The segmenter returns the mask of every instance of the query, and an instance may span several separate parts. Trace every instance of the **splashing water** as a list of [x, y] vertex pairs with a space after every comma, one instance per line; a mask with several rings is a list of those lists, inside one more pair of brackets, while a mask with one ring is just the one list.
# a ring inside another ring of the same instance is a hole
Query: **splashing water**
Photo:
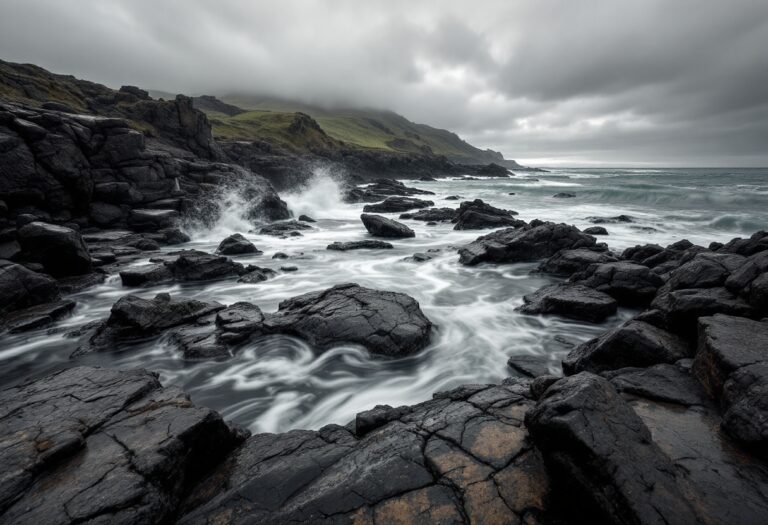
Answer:
[[359, 206], [351, 206], [343, 202], [342, 198], [343, 174], [338, 172], [327, 166], [319, 166], [313, 169], [313, 174], [307, 182], [295, 190], [282, 196], [295, 216], [305, 214], [317, 219], [337, 219], [341, 216], [348, 216], [350, 212], [359, 214]]

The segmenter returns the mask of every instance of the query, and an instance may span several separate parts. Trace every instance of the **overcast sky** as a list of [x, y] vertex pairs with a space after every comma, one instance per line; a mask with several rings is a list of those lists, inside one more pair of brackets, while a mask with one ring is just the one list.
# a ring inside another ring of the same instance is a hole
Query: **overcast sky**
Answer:
[[768, 0], [623, 0], [375, 1], [95, 0], [0, 0], [0, 59], [30, 63], [116, 87], [127, 84], [174, 92], [222, 94], [235, 91], [277, 95], [318, 103], [391, 109], [415, 121], [450, 129], [474, 144], [502, 151], [505, 156], [536, 165], [567, 164], [729, 166], [768, 166]]

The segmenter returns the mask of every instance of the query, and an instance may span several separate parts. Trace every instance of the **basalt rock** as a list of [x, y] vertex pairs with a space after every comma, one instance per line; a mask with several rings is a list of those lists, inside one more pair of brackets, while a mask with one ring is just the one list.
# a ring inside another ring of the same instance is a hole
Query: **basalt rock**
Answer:
[[56, 276], [78, 275], [92, 272], [92, 261], [86, 245], [78, 232], [69, 228], [41, 222], [32, 222], [20, 228], [18, 232], [18, 237], [27, 259], [41, 263], [49, 274]]
[[521, 312], [528, 314], [555, 314], [591, 322], [600, 322], [617, 311], [617, 301], [610, 296], [587, 286], [569, 283], [561, 283], [545, 286], [534, 292], [524, 296], [524, 304], [517, 309]]
[[429, 222], [450, 221], [456, 217], [457, 210], [450, 208], [431, 208], [422, 210], [411, 213], [404, 213], [399, 216], [400, 219], [409, 219]]
[[171, 258], [165, 261], [148, 265], [134, 267], [120, 272], [120, 276], [124, 286], [150, 286], [161, 283], [178, 281], [183, 282], [205, 281], [245, 275], [248, 270], [241, 264], [233, 261], [226, 256], [213, 255], [195, 250], [184, 250], [168, 254]]
[[496, 231], [488, 235], [481, 237], [459, 250], [459, 262], [465, 265], [474, 265], [484, 262], [517, 262], [532, 261], [552, 256], [560, 250], [594, 246], [595, 238], [584, 234], [575, 227], [563, 224], [533, 222], [529, 225], [521, 228], [509, 228]]
[[223, 255], [255, 254], [263, 253], [255, 247], [256, 246], [245, 238], [242, 234], [236, 233], [221, 241], [217, 249], [217, 252]]
[[406, 238], [415, 236], [415, 232], [403, 224], [379, 215], [366, 214], [362, 214], [361, 219], [367, 231], [374, 236], [389, 238]]
[[620, 304], [637, 305], [647, 305], [654, 297], [659, 287], [663, 285], [663, 280], [657, 275], [651, 272], [649, 268], [645, 266], [624, 261], [592, 264], [582, 271], [571, 276], [571, 282], [578, 283], [608, 294], [616, 299]]
[[627, 215], [622, 214], [617, 216], [609, 217], [596, 217], [594, 216], [585, 218], [590, 222], [594, 224], [605, 224], [626, 223], [630, 223], [635, 222], [633, 218]]
[[750, 256], [768, 250], [768, 232], [764, 231], [758, 231], [748, 239], [736, 238], [723, 245], [718, 247], [716, 251], [723, 253], [732, 253], [744, 256]]
[[238, 280], [238, 282], [252, 284], [265, 281], [276, 276], [277, 272], [269, 268], [260, 267], [252, 265], [246, 267], [246, 273], [241, 276]]
[[539, 267], [539, 271], [550, 274], [569, 277], [573, 274], [584, 270], [592, 264], [598, 264], [618, 261], [611, 253], [588, 248], [561, 250], [543, 262]]
[[344, 251], [363, 249], [391, 249], [393, 248], [392, 244], [383, 241], [371, 240], [364, 240], [362, 241], [335, 242], [327, 246], [327, 250]]
[[456, 216], [453, 220], [455, 223], [454, 230], [463, 230], [493, 228], [510, 227], [521, 227], [525, 225], [525, 222], [514, 218], [517, 212], [498, 208], [491, 206], [479, 199], [469, 202], [462, 202]]
[[300, 231], [312, 230], [313, 228], [304, 222], [296, 221], [288, 221], [275, 223], [262, 227], [258, 232], [263, 235], [280, 236], [295, 236], [300, 235]]
[[755, 313], [748, 303], [722, 287], [703, 289], [684, 289], [661, 293], [651, 302], [651, 307], [659, 312], [659, 316], [663, 319], [663, 324], [670, 329], [686, 337], [693, 337], [697, 329], [697, 322], [700, 317], [710, 316], [719, 313], [741, 317], [752, 317]]
[[686, 342], [678, 336], [642, 321], [632, 320], [579, 346], [570, 352], [563, 361], [563, 369], [566, 374], [570, 375], [585, 371], [596, 373], [628, 367], [646, 367], [661, 363], [673, 363], [688, 356], [690, 351]]
[[393, 179], [376, 179], [373, 183], [364, 188], [352, 188], [347, 191], [344, 196], [344, 200], [349, 203], [372, 202], [378, 202], [383, 200], [390, 196], [397, 195], [403, 196], [418, 195], [434, 195], [434, 192], [405, 186], [403, 183]]
[[73, 310], [76, 304], [73, 300], [61, 300], [14, 311], [0, 318], [0, 327], [12, 333], [18, 333], [41, 328], [46, 327], [66, 316]]
[[34, 272], [21, 265], [12, 263], [8, 261], [0, 260], [0, 312], [10, 311], [50, 302], [59, 298], [59, 290], [56, 280], [45, 274]]
[[390, 197], [380, 203], [376, 204], [371, 204], [364, 206], [363, 211], [367, 213], [388, 213], [403, 212], [414, 209], [426, 208], [434, 205], [433, 201], [407, 197]]
[[175, 388], [163, 388], [153, 373], [142, 370], [121, 371], [77, 366], [0, 392], [0, 400], [5, 418], [0, 430], [0, 439], [5, 445], [0, 452], [0, 461], [7, 469], [0, 483], [0, 521], [21, 525], [99, 523], [122, 525], [172, 522], [186, 490], [205, 477], [245, 437], [242, 433], [228, 426], [216, 412], [193, 405], [186, 394]]
[[598, 226], [592, 226], [594, 227], [589, 227], [584, 229], [583, 232], [590, 235], [608, 235], [608, 231], [604, 227]]

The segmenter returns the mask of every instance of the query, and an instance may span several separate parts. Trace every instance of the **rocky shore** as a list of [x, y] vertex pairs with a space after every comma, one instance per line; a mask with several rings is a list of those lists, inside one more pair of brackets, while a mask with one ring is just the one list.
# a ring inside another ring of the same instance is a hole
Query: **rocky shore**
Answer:
[[[154, 372], [71, 365], [0, 391], [0, 522], [18, 524], [453, 523], [514, 524], [762, 524], [768, 514], [768, 232], [702, 247], [684, 240], [669, 245], [645, 244], [614, 253], [594, 236], [606, 232], [539, 220], [522, 221], [516, 212], [469, 199], [454, 207], [436, 207], [429, 192], [386, 179], [346, 188], [345, 200], [360, 204], [361, 223], [370, 240], [329, 244], [330, 251], [392, 249], [391, 242], [417, 235], [404, 221], [447, 222], [459, 230], [487, 230], [473, 242], [456, 248], [456, 265], [492, 267], [537, 262], [539, 272], [560, 280], [525, 296], [520, 311], [527, 315], [560, 316], [596, 323], [626, 307], [637, 313], [626, 322], [570, 350], [557, 374], [533, 357], [510, 357], [508, 378], [499, 384], [472, 384], [434, 394], [430, 400], [411, 406], [373, 406], [343, 425], [278, 433], [251, 433], [194, 402], [179, 388], [163, 386]], [[254, 284], [273, 278], [275, 270], [241, 263], [231, 257], [260, 251], [241, 234], [225, 238], [214, 254], [190, 248], [180, 227], [186, 219], [214, 217], [217, 191], [235, 185], [252, 206], [247, 215], [261, 234], [289, 238], [318, 228], [308, 216], [296, 221], [269, 181], [227, 158], [212, 136], [205, 117], [181, 96], [172, 101], [152, 101], [139, 89], [126, 87], [117, 92], [99, 92], [87, 114], [59, 105], [0, 102], [0, 324], [3, 334], [53, 327], [76, 306], [71, 294], [117, 275], [125, 288], [219, 280]], [[344, 344], [363, 348], [380, 359], [417, 355], [429, 345], [437, 328], [411, 295], [342, 282], [285, 300], [272, 312], [244, 300], [230, 304], [162, 292], [149, 299], [132, 293], [115, 300], [108, 317], [66, 335], [79, 343], [71, 358], [110, 352], [164, 336], [168, 350], [190, 361], [231, 359], [244, 342], [269, 334], [286, 334], [306, 342], [318, 354]]]

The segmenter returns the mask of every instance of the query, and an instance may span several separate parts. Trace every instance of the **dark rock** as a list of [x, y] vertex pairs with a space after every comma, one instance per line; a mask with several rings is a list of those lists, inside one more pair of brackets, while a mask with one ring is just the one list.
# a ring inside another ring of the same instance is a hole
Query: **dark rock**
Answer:
[[371, 235], [388, 238], [400, 238], [415, 237], [415, 232], [403, 224], [379, 215], [362, 214], [361, 219], [366, 229]]
[[740, 268], [734, 269], [725, 282], [726, 288], [733, 293], [739, 295], [743, 298], [761, 315], [768, 315], [768, 251], [763, 251], [750, 256]]
[[493, 207], [485, 203], [479, 199], [469, 202], [462, 202], [456, 216], [453, 220], [456, 224], [453, 229], [458, 230], [480, 229], [491, 228], [498, 228], [507, 226], [516, 227], [520, 227], [525, 226], [525, 222], [514, 218], [517, 212]]
[[184, 250], [170, 254], [176, 258], [159, 263], [131, 268], [120, 272], [120, 276], [124, 286], [149, 286], [163, 282], [178, 281], [184, 282], [205, 281], [244, 275], [247, 270], [243, 265], [223, 256], [218, 256], [195, 250]]
[[548, 223], [532, 224], [525, 227], [519, 228], [509, 228], [493, 232], [488, 235], [481, 237], [459, 250], [460, 262], [465, 265], [474, 265], [484, 262], [518, 262], [531, 261], [551, 256], [561, 250], [595, 246], [595, 239], [582, 233], [575, 227], [563, 224]]
[[409, 296], [399, 293], [369, 289], [353, 284], [336, 285], [324, 291], [305, 294], [281, 302], [277, 313], [268, 315], [267, 326], [272, 332], [289, 333], [304, 338], [317, 348], [323, 349], [342, 344], [359, 344], [374, 353], [389, 356], [408, 355], [422, 349], [429, 343], [432, 324], [421, 311], [417, 302]]
[[646, 367], [661, 363], [673, 363], [688, 356], [690, 351], [686, 342], [678, 336], [642, 321], [632, 320], [608, 332], [577, 347], [569, 353], [563, 361], [563, 370], [569, 376], [586, 370], [595, 373], [629, 367]]
[[172, 299], [169, 294], [163, 292], [150, 301], [134, 295], [128, 295], [121, 298], [113, 305], [108, 319], [92, 333], [87, 342], [73, 353], [72, 357], [95, 351], [111, 351], [118, 343], [139, 341], [157, 335], [170, 328], [193, 321], [201, 317], [224, 308], [225, 307], [217, 303], [207, 303], [195, 300], [179, 299]]
[[671, 290], [697, 288], [707, 288], [723, 286], [731, 272], [742, 266], [745, 261], [744, 257], [736, 255], [726, 254], [701, 253], [694, 256], [692, 260], [683, 264], [671, 272], [666, 284], [665, 289]]
[[32, 222], [19, 229], [18, 234], [19, 241], [26, 255], [30, 260], [41, 263], [49, 274], [56, 276], [78, 275], [92, 272], [92, 261], [86, 245], [79, 233], [69, 228], [40, 222]]
[[523, 297], [525, 304], [516, 309], [527, 314], [555, 314], [567, 317], [594, 322], [598, 322], [615, 313], [617, 309], [617, 302], [610, 296], [604, 293], [583, 285], [567, 283], [562, 283], [545, 286], [534, 292]]
[[173, 227], [181, 216], [177, 210], [169, 209], [133, 209], [128, 219], [129, 226], [137, 231], [156, 231], [167, 228]]
[[327, 246], [328, 250], [344, 251], [360, 249], [392, 249], [393, 247], [390, 243], [382, 241], [372, 240], [364, 240], [362, 241], [335, 242]]
[[245, 238], [242, 234], [236, 233], [224, 239], [219, 245], [216, 252], [225, 255], [252, 254], [261, 254], [262, 252], [256, 248], [256, 246]]
[[445, 200], [460, 200], [462, 197], [458, 195], [453, 195], [446, 197]]
[[428, 222], [447, 221], [453, 220], [456, 214], [457, 210], [450, 208], [429, 208], [412, 213], [404, 213], [399, 216], [400, 219], [407, 219], [424, 221]]
[[542, 355], [515, 355], [510, 357], [507, 362], [507, 366], [519, 374], [527, 377], [534, 378], [547, 375], [549, 374], [549, 361], [548, 356]]
[[388, 196], [397, 195], [401, 195], [405, 196], [412, 195], [435, 195], [430, 191], [417, 189], [417, 188], [406, 187], [403, 183], [393, 179], [377, 179], [374, 183], [364, 188], [353, 188], [348, 190], [344, 196], [344, 200], [351, 203], [368, 202], [377, 202], [382, 200]]
[[537, 451], [529, 443], [520, 417], [532, 403], [509, 386], [485, 386], [474, 389], [470, 399], [436, 399], [411, 407], [396, 408], [378, 407], [359, 415], [360, 438], [342, 426], [330, 425], [317, 431], [296, 430], [285, 434], [260, 434], [252, 437], [215, 473], [195, 489], [188, 501], [192, 510], [180, 520], [185, 525], [209, 524], [214, 516], [232, 516], [244, 522], [274, 525], [285, 523], [525, 523], [546, 522], [545, 508], [550, 490], [546, 471]]
[[300, 221], [312, 223], [318, 222], [316, 220], [311, 217], [303, 214], [298, 217], [299, 222]]
[[554, 194], [553, 197], [556, 198], [575, 198], [576, 196], [575, 194], [563, 192], [559, 192], [561, 193]]
[[535, 377], [530, 386], [530, 393], [533, 398], [534, 399], [538, 400], [551, 385], [557, 382], [561, 378], [556, 376], [550, 375], [540, 375]]
[[584, 270], [592, 264], [596, 264], [612, 262], [618, 261], [612, 254], [605, 252], [601, 252], [588, 248], [573, 249], [561, 250], [543, 262], [539, 267], [539, 271], [555, 275], [564, 276], [570, 276], [573, 274]]
[[162, 240], [164, 244], [171, 245], [183, 244], [191, 240], [189, 236], [181, 231], [177, 228], [168, 228], [166, 229], [162, 229], [157, 232], [160, 235], [162, 235]]
[[263, 235], [284, 236], [292, 234], [299, 231], [312, 230], [313, 228], [307, 224], [297, 221], [285, 221], [271, 224], [263, 227], [258, 232]]
[[760, 252], [768, 250], [768, 232], [764, 231], [758, 231], [748, 239], [737, 238], [733, 239], [718, 249], [718, 252], [732, 253], [745, 256], [750, 256]]
[[608, 235], [608, 231], [603, 227], [599, 226], [592, 226], [594, 227], [589, 227], [584, 229], [583, 232], [590, 235]]
[[288, 254], [287, 254], [283, 252], [276, 252], [272, 257], [272, 259], [287, 259], [289, 258]]
[[143, 370], [121, 371], [77, 366], [0, 392], [0, 403], [8, 415], [0, 431], [0, 440], [7, 445], [0, 452], [1, 464], [14, 467], [6, 473], [0, 486], [0, 521], [22, 525], [49, 523], [69, 525], [88, 522], [120, 525], [172, 522], [185, 490], [206, 476], [210, 470], [244, 439], [242, 433], [231, 428], [214, 411], [194, 406], [187, 395], [175, 388], [162, 388], [154, 373]]
[[250, 266], [246, 267], [247, 272], [238, 279], [238, 282], [253, 284], [265, 281], [277, 275], [275, 271], [271, 269], [248, 265]]
[[586, 219], [590, 222], [594, 224], [602, 224], [625, 223], [630, 223], [635, 222], [633, 218], [627, 215], [621, 215], [610, 217], [587, 217]]
[[663, 280], [657, 275], [651, 272], [648, 267], [624, 261], [592, 264], [584, 270], [573, 275], [570, 280], [608, 294], [616, 299], [620, 304], [635, 305], [645, 305], [651, 302], [655, 295], [658, 288], [663, 285]]
[[645, 245], [637, 245], [633, 247], [625, 249], [621, 256], [622, 259], [630, 260], [637, 263], [641, 263], [651, 257], [664, 251], [664, 248], [657, 244], [647, 244]]
[[403, 258], [403, 261], [410, 262], [420, 263], [425, 262], [432, 259], [432, 257], [424, 253], [417, 252], [410, 256]]
[[0, 260], [0, 312], [16, 310], [53, 301], [59, 298], [59, 289], [56, 281], [48, 275], [32, 271], [21, 265], [12, 263], [8, 261]]
[[11, 240], [4, 242], [0, 242], [0, 259], [8, 260], [17, 259], [22, 253], [21, 247], [19, 243], [15, 240]]
[[708, 404], [708, 397], [696, 379], [687, 371], [675, 364], [659, 364], [646, 368], [627, 367], [601, 374], [608, 378], [617, 391], [627, 394], [665, 403], [677, 404], [686, 407]]
[[90, 217], [93, 222], [98, 225], [104, 227], [124, 222], [126, 219], [128, 213], [119, 206], [112, 204], [100, 202], [92, 202], [90, 212]]
[[298, 271], [298, 267], [294, 265], [284, 265], [280, 267], [280, 270], [284, 272], [293, 272]]
[[753, 310], [746, 302], [732, 294], [724, 288], [718, 287], [705, 289], [683, 289], [659, 294], [651, 304], [652, 308], [658, 311], [666, 326], [670, 329], [686, 337], [696, 335], [698, 317], [710, 316], [719, 313], [743, 317], [749, 317], [753, 315]]
[[650, 432], [638, 415], [621, 398], [607, 380], [587, 372], [558, 380], [544, 392], [536, 406], [527, 413], [525, 420], [534, 442], [543, 453], [554, 475], [563, 477], [563, 482], [568, 482], [568, 499], [586, 511], [584, 502], [591, 503], [590, 510], [607, 523], [660, 524], [695, 524], [701, 522], [677, 482], [674, 465], [653, 440]]
[[404, 197], [390, 197], [380, 203], [376, 204], [371, 204], [364, 206], [363, 211], [367, 213], [387, 213], [402, 212], [414, 209], [425, 208], [435, 205], [433, 201], [424, 200], [416, 198]]
[[58, 320], [69, 314], [74, 309], [76, 302], [69, 300], [63, 300], [30, 307], [21, 310], [17, 310], [0, 319], [0, 325], [11, 333], [18, 333], [49, 326]]

